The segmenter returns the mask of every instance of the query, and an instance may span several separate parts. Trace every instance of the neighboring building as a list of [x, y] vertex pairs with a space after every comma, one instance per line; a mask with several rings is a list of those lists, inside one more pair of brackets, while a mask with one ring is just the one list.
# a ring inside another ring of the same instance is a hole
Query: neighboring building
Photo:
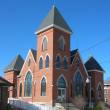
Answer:
[[8, 88], [8, 87], [13, 86], [11, 83], [4, 79], [5, 78], [0, 77], [0, 110], [7, 110], [7, 105], [8, 101], [7, 103], [9, 95]]
[[9, 92], [10, 90], [9, 95], [9, 97], [17, 97], [17, 76], [18, 76], [20, 72], [24, 62], [23, 58], [19, 55], [17, 55], [12, 61], [5, 69], [5, 74], [6, 72], [5, 76], [5, 80], [6, 79], [10, 82], [14, 84], [14, 86], [13, 87], [9, 87]]
[[103, 75], [104, 71], [103, 70], [97, 61], [92, 57], [84, 64], [81, 58], [81, 56], [78, 50], [78, 49], [70, 51], [70, 38], [72, 31], [64, 19], [55, 6], [54, 5], [48, 14], [39, 27], [36, 32], [37, 40], [37, 51], [32, 49], [30, 49], [24, 62], [21, 56], [15, 58], [12, 62], [5, 70], [5, 77], [8, 81], [13, 82], [16, 88], [12, 89], [12, 93], [10, 90], [10, 94], [14, 94], [9, 96], [12, 97], [28, 102], [32, 102], [36, 104], [47, 105], [53, 105], [58, 102], [62, 102], [73, 103], [75, 97], [81, 97], [85, 98], [88, 102], [89, 98], [89, 94], [88, 87], [86, 83], [87, 77], [91, 76], [92, 87], [91, 93], [92, 101], [96, 103], [99, 101], [103, 101], [104, 99], [104, 92]]
[[104, 93], [105, 103], [109, 104], [110, 106], [110, 81], [108, 80], [109, 81], [105, 81], [104, 84]]

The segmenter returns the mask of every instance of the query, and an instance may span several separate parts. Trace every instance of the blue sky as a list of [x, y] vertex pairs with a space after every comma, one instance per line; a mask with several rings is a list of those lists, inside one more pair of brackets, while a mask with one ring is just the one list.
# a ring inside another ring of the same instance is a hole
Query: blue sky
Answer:
[[[98, 42], [102, 41], [106, 39], [110, 38], [110, 0], [56, 0], [55, 4], [56, 6], [62, 14], [70, 26], [74, 33], [72, 34], [71, 39], [71, 49], [79, 48], [82, 58], [85, 62], [91, 55], [94, 56], [104, 69], [106, 71], [105, 74], [105, 79], [107, 79], [110, 75], [110, 40], [100, 44], [95, 47], [90, 49], [86, 51], [81, 51], [86, 48], [90, 47]], [[0, 75], [4, 76], [3, 71], [3, 70], [8, 63], [18, 54], [21, 54], [23, 58], [25, 58], [27, 54], [29, 49], [32, 48], [36, 49], [37, 45], [36, 42], [36, 38], [37, 38], [34, 34], [35, 31], [50, 9], [51, 9], [53, 0], [0, 0]]]

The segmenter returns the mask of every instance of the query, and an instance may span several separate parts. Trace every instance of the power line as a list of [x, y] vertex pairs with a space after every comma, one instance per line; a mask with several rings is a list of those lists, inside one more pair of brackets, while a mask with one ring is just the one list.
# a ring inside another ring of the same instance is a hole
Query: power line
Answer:
[[110, 37], [108, 38], [103, 40], [99, 42], [98, 42], [95, 44], [85, 49], [81, 50], [81, 52], [84, 52], [89, 50], [97, 46], [106, 42], [110, 41]]
[[[89, 50], [90, 49], [91, 49], [97, 46], [106, 42], [110, 41], [110, 38], [108, 38], [103, 40], [99, 42], [98, 42], [95, 44], [85, 49], [81, 50], [82, 53]], [[71, 58], [77, 56], [75, 55], [79, 53], [76, 52], [76, 54], [69, 56], [71, 57], [67, 57], [66, 56], [67, 60]], [[60, 62], [57, 62], [52, 65], [54, 66], [58, 63]], [[69, 61], [68, 67], [72, 65], [70, 63]], [[59, 63], [63, 63], [65, 61], [63, 60]], [[109, 59], [108, 62], [109, 64]], [[40, 71], [35, 71], [38, 72]], [[23, 76], [25, 75], [20, 75]], [[101, 61], [100, 63], [102, 63]], [[64, 70], [66, 70], [65, 68]], [[106, 62], [107, 62], [107, 61], [106, 60]], [[81, 62], [80, 61], [80, 63], [81, 63]], [[104, 63], [104, 62], [103, 61], [103, 63]], [[43, 67], [43, 69], [44, 69], [44, 68]]]

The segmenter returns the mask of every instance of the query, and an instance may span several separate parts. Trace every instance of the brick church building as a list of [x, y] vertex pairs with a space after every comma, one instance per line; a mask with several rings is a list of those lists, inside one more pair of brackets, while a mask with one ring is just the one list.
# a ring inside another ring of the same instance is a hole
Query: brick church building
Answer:
[[[73, 103], [75, 97], [83, 97], [88, 103], [90, 99], [92, 103], [93, 102], [96, 103], [99, 101], [103, 101], [104, 99], [104, 86], [103, 81], [104, 71], [97, 61], [96, 61], [94, 57], [89, 58], [87, 62], [85, 63], [83, 62], [80, 54], [78, 50], [79, 49], [71, 50], [70, 49], [70, 39], [72, 32], [72, 31], [67, 23], [64, 19], [63, 17], [55, 6], [53, 6], [51, 10], [50, 10], [48, 14], [40, 25], [35, 33], [37, 37], [37, 50], [31, 49], [29, 51], [25, 60], [19, 55], [16, 56], [13, 60], [5, 69], [5, 78], [9, 81], [14, 84], [14, 87], [9, 88], [9, 91], [10, 97], [16, 98], [27, 102], [31, 102], [39, 104], [48, 104], [52, 105], [57, 102], [62, 102], [64, 101]], [[87, 85], [87, 79], [89, 79], [89, 83]]]

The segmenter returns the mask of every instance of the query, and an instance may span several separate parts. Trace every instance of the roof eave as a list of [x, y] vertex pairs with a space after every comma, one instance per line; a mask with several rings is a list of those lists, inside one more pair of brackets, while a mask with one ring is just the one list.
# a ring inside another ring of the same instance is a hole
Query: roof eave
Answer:
[[35, 32], [36, 35], [48, 29], [53, 27], [65, 32], [71, 35], [72, 33], [72, 31], [67, 30], [61, 27], [54, 24], [50, 25], [46, 27]]
[[97, 71], [98, 72], [105, 73], [105, 71], [97, 70], [98, 69], [93, 69], [91, 70], [87, 70], [87, 72]]
[[10, 70], [5, 70], [4, 73], [5, 73], [13, 71], [20, 72], [20, 70], [14, 69], [8, 69]]

